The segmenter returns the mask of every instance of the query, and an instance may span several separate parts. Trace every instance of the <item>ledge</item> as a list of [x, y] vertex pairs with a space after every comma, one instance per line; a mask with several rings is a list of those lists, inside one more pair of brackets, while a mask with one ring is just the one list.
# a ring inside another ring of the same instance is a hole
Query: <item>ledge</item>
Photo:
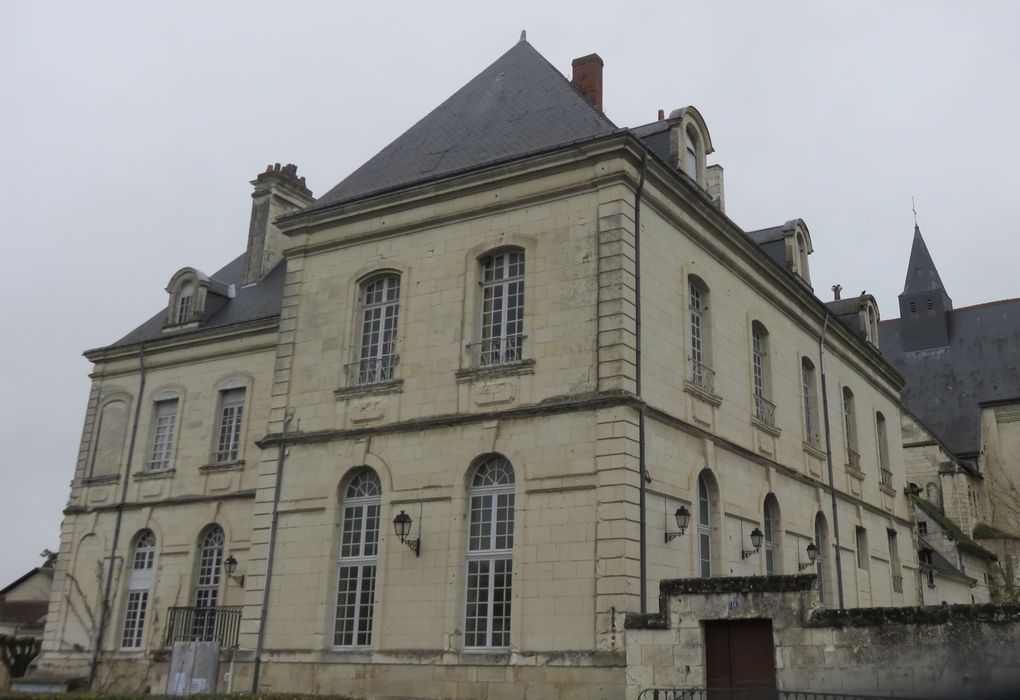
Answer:
[[535, 359], [528, 359], [517, 362], [479, 368], [460, 369], [455, 372], [455, 376], [458, 383], [494, 377], [534, 374]]
[[84, 486], [100, 485], [104, 484], [117, 483], [120, 481], [120, 474], [113, 474], [111, 475], [106, 475], [86, 477], [81, 480], [81, 485]]
[[879, 487], [881, 491], [891, 497], [895, 497], [897, 492], [896, 492], [895, 488], [880, 483]]
[[213, 463], [202, 465], [198, 470], [203, 473], [237, 470], [242, 469], [245, 465], [245, 460], [235, 460], [230, 462], [217, 463]]
[[402, 393], [404, 381], [403, 379], [396, 379], [387, 381], [335, 389], [334, 394], [335, 399], [340, 400], [362, 396], [378, 395]]
[[719, 407], [723, 402], [723, 398], [698, 386], [689, 380], [685, 379], [683, 388], [684, 392], [688, 393], [697, 398], [715, 407]]
[[172, 468], [170, 469], [155, 471], [148, 471], [136, 472], [132, 474], [132, 479], [137, 480], [147, 480], [165, 478], [170, 478], [174, 476], [176, 472], [176, 469]]
[[818, 609], [812, 612], [805, 624], [806, 627], [865, 627], [882, 626], [888, 624], [916, 624], [929, 625], [953, 623], [963, 623], [1014, 624], [1020, 622], [1020, 604], [966, 604], [931, 606], [839, 609]]
[[851, 468], [848, 466], [844, 468], [848, 475], [858, 480], [863, 482], [865, 479], [865, 475], [863, 471], [858, 470]]
[[768, 424], [753, 415], [751, 418], [751, 424], [762, 431], [772, 436], [777, 438], [781, 436], [782, 430], [776, 426]]
[[817, 446], [811, 443], [806, 442], [802, 442], [802, 449], [810, 455], [821, 460], [826, 459], [827, 453]]
[[816, 574], [795, 574], [793, 575], [722, 577], [671, 579], [662, 580], [659, 587], [661, 596], [677, 596], [683, 594], [711, 594], [781, 592], [797, 592], [810, 590], [815, 587], [817, 578]]
[[624, 628], [629, 630], [634, 629], [657, 630], [662, 630], [669, 629], [669, 623], [667, 614], [662, 612], [656, 613], [638, 613], [628, 612], [625, 617]]

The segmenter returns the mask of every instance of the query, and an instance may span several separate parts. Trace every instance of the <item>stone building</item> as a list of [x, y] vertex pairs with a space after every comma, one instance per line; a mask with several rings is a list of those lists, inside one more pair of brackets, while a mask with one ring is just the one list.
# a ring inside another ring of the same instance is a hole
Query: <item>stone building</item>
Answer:
[[[900, 318], [880, 323], [881, 352], [905, 379], [901, 422], [907, 478], [918, 506], [917, 525], [923, 548], [937, 552], [956, 569], [954, 576], [972, 578], [975, 600], [981, 601], [990, 583], [992, 598], [1015, 601], [1020, 560], [1020, 399], [1020, 299], [1004, 300], [955, 309], [919, 229], [916, 225], [903, 293], [899, 296]], [[926, 591], [925, 601], [941, 602], [946, 592]], [[947, 594], [959, 601], [971, 599], [958, 590]], [[932, 583], [928, 561], [923, 562], [928, 589]]]
[[899, 424], [901, 379], [877, 350], [876, 340], [845, 324], [813, 294], [808, 264], [813, 242], [803, 220], [748, 234], [725, 216], [722, 167], [707, 163], [714, 146], [702, 114], [688, 106], [636, 129], [619, 128], [602, 113], [602, 60], [594, 54], [575, 61], [570, 82], [523, 40], [333, 189], [314, 199], [293, 166], [273, 166], [256, 179], [247, 251], [213, 275], [187, 267], [169, 278], [166, 307], [116, 343], [85, 353], [95, 365], [81, 447], [65, 519], [42, 664], [124, 687], [167, 687], [169, 643], [187, 638], [222, 642], [219, 688], [332, 690], [367, 697], [522, 697], [524, 693], [621, 698], [625, 689], [624, 615], [656, 607], [659, 580], [689, 576], [759, 576], [817, 570], [825, 605], [847, 606], [914, 605], [920, 598], [901, 443], [884, 426]]

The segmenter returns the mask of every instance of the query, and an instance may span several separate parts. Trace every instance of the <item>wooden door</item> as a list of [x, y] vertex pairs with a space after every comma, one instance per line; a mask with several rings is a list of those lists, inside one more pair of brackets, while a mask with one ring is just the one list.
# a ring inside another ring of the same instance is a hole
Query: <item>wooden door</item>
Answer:
[[[766, 619], [704, 621], [706, 664], [706, 687], [712, 689], [767, 690], [774, 691], [776, 687], [774, 648], [771, 620]], [[754, 694], [734, 694], [734, 698], [753, 698]], [[722, 698], [727, 694], [717, 694]], [[771, 693], [762, 695], [771, 697]]]

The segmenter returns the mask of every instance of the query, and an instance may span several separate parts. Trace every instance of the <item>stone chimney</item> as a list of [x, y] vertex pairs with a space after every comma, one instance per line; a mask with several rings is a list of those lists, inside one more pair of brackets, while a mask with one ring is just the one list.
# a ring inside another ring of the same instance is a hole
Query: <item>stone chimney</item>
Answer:
[[717, 163], [706, 167], [706, 190], [713, 201], [720, 210], [725, 213], [725, 207], [723, 167]]
[[604, 62], [596, 53], [572, 60], [573, 73], [572, 82], [600, 112], [603, 111], [603, 70]]
[[270, 165], [251, 182], [254, 187], [252, 207], [244, 275], [242, 283], [247, 284], [259, 281], [281, 259], [287, 240], [273, 223], [279, 216], [304, 208], [313, 202], [312, 192], [305, 186], [305, 178], [297, 176], [297, 166], [292, 164], [282, 166], [277, 163]]

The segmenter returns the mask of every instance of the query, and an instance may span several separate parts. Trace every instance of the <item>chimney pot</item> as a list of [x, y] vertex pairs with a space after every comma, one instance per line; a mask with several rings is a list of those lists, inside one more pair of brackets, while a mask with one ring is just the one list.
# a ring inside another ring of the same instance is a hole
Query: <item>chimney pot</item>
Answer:
[[841, 293], [842, 287], [840, 284], [836, 284], [831, 287], [834, 296], [834, 300], [841, 300]]
[[658, 112], [658, 120], [660, 121], [664, 120], [665, 116], [665, 112], [664, 109], [659, 109]]
[[572, 60], [572, 82], [600, 112], [603, 111], [603, 71], [604, 61], [595, 53]]

